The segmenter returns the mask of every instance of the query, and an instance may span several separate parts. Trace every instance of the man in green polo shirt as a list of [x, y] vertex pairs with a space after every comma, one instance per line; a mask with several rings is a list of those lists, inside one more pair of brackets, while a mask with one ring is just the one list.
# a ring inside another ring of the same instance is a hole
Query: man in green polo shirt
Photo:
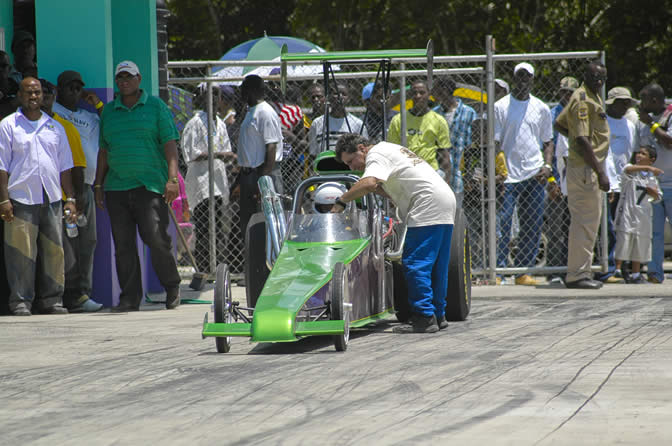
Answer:
[[121, 291], [119, 306], [112, 308], [115, 312], [138, 311], [143, 295], [140, 264], [137, 251], [136, 227], [144, 243], [150, 248], [152, 265], [162, 285], [166, 290], [166, 309], [176, 308], [180, 301], [179, 290], [180, 278], [171, 247], [171, 239], [168, 234], [169, 213], [168, 206], [179, 194], [177, 141], [180, 137], [168, 108], [161, 99], [149, 95], [139, 88], [142, 77], [136, 64], [130, 61], [125, 61], [118, 64], [115, 71], [115, 80], [120, 96], [105, 106], [101, 115], [100, 130], [100, 149], [98, 155], [96, 177], [94, 184], [96, 205], [102, 209], [107, 204], [116, 254], [116, 265]]

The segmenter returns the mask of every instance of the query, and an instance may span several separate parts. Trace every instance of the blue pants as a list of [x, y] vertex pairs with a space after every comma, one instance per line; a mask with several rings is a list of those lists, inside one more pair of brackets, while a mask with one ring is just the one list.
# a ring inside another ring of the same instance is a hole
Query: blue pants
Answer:
[[448, 272], [453, 225], [446, 224], [421, 227], [408, 227], [402, 258], [402, 263], [408, 287], [408, 297], [412, 312], [428, 317], [435, 315], [439, 318], [445, 314], [448, 279]]
[[664, 249], [664, 232], [666, 220], [672, 222], [672, 188], [662, 188], [663, 200], [652, 205], [653, 210], [652, 231], [652, 259], [648, 265], [648, 276], [657, 278], [662, 283], [664, 279], [663, 267]]
[[534, 177], [517, 183], [504, 183], [503, 201], [498, 213], [501, 233], [498, 240], [497, 255], [497, 267], [507, 267], [512, 223], [514, 208], [518, 205], [518, 220], [520, 226], [518, 236], [518, 251], [515, 260], [515, 267], [527, 267], [534, 266], [539, 247], [545, 205], [544, 200], [545, 188]]

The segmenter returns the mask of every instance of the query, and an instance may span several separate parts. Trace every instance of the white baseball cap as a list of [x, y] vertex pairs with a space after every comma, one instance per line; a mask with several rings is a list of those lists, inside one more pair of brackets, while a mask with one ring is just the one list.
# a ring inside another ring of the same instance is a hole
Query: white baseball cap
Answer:
[[533, 76], [534, 76], [535, 70], [534, 72], [534, 67], [530, 64], [526, 62], [524, 62], [517, 64], [514, 68], [514, 75], [521, 69], [523, 69]]
[[116, 67], [115, 72], [115, 76], [122, 72], [126, 72], [134, 76], [140, 74], [139, 70], [137, 66], [134, 62], [130, 61], [121, 61]]

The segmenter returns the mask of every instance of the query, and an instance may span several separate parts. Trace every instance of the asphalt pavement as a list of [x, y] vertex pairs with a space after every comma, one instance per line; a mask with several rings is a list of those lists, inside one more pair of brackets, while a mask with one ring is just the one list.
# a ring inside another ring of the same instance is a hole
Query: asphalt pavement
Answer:
[[[0, 444], [75, 445], [198, 444], [280, 445], [423, 444], [437, 441], [462, 445], [498, 444], [533, 445], [663, 445], [672, 443], [672, 389], [672, 315], [671, 280], [661, 285], [607, 285], [596, 291], [569, 290], [555, 284], [530, 287], [511, 285], [473, 287], [473, 309], [467, 321], [451, 323], [448, 329], [432, 335], [395, 335], [393, 318], [353, 332], [347, 352], [336, 353], [330, 338], [311, 338], [288, 344], [257, 344], [235, 337], [229, 354], [216, 354], [214, 339], [201, 340], [200, 328], [209, 304], [188, 304], [169, 312], [160, 304], [145, 304], [140, 312], [123, 314], [98, 313], [58, 316], [0, 317]], [[199, 294], [183, 286], [183, 298], [211, 300], [212, 285]], [[244, 288], [233, 287], [234, 297], [244, 303]]]

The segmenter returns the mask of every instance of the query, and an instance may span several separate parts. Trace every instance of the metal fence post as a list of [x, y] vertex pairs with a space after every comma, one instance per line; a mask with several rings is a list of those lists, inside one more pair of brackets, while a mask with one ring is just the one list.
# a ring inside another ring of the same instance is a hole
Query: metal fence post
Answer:
[[[208, 175], [209, 197], [209, 220], [208, 224], [209, 230], [209, 238], [208, 243], [210, 247], [209, 264], [211, 273], [216, 272], [216, 235], [214, 179], [214, 134], [216, 130], [215, 118], [216, 110], [213, 110], [213, 104], [212, 83], [207, 81], [207, 103], [208, 127]], [[211, 78], [212, 72], [212, 66], [207, 65], [207, 76]]]
[[488, 116], [487, 123], [487, 132], [488, 192], [488, 241], [489, 252], [488, 256], [489, 262], [489, 279], [495, 281], [496, 255], [496, 200], [495, 179], [496, 175], [495, 168], [494, 118], [494, 112], [495, 94], [494, 87], [495, 69], [493, 57], [495, 41], [491, 35], [486, 35], [486, 67], [487, 111]]
[[[406, 146], [407, 142], [407, 138], [406, 136], [407, 132], [406, 111], [406, 76], [402, 75], [400, 78], [400, 114], [400, 141], [402, 146]], [[405, 63], [401, 63], [400, 68], [403, 72], [405, 69]]]

